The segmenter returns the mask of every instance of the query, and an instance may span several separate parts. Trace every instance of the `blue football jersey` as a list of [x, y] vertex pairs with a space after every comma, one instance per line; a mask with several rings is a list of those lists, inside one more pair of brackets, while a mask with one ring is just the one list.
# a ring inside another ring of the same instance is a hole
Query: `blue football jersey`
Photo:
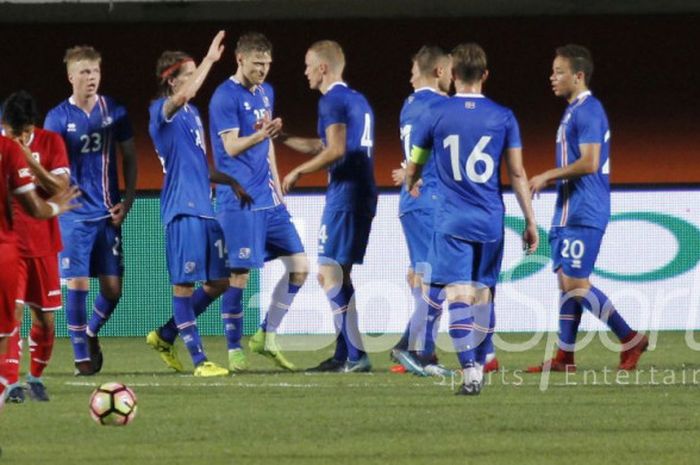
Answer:
[[79, 186], [82, 194], [79, 201], [83, 206], [64, 214], [71, 217], [76, 216], [76, 220], [85, 220], [109, 217], [109, 209], [121, 201], [118, 186], [116, 155], [116, 142], [123, 142], [133, 137], [133, 131], [125, 108], [107, 96], [98, 96], [97, 103], [89, 114], [76, 106], [72, 97], [62, 102], [47, 114], [43, 128], [59, 133], [65, 142], [69, 157], [72, 183]]
[[[249, 136], [257, 131], [257, 127], [263, 119], [272, 119], [274, 102], [274, 93], [272, 87], [266, 83], [256, 87], [252, 92], [239, 83], [235, 78], [231, 77], [218, 86], [209, 104], [210, 134], [214, 155], [214, 161], [218, 170], [235, 178], [254, 200], [251, 210], [258, 210], [270, 208], [281, 203], [275, 189], [268, 156], [271, 141], [266, 139], [234, 157], [228, 155], [225, 150], [221, 135], [233, 129], [238, 129], [240, 137]], [[241, 209], [239, 200], [228, 186], [216, 185], [217, 209], [237, 210]]]
[[[430, 111], [431, 106], [448, 98], [434, 90], [428, 87], [417, 90], [405, 100], [400, 115], [400, 134], [406, 163], [410, 158], [412, 143], [412, 136], [415, 131], [421, 132], [419, 125], [426, 121], [425, 114]], [[422, 169], [422, 185], [419, 196], [415, 198], [406, 190], [405, 183], [401, 188], [399, 204], [399, 216], [410, 211], [422, 209], [434, 209], [436, 198], [435, 192], [437, 180], [434, 157], [430, 157]]]
[[581, 156], [579, 144], [597, 144], [601, 146], [598, 172], [569, 180], [558, 180], [557, 185], [557, 199], [552, 227], [575, 226], [586, 226], [605, 230], [610, 216], [610, 192], [609, 177], [610, 131], [607, 116], [600, 101], [588, 91], [581, 94], [566, 108], [557, 132], [556, 143], [556, 167], [562, 167], [575, 163]]
[[329, 176], [325, 209], [329, 211], [349, 211], [374, 216], [376, 211], [377, 191], [374, 177], [373, 158], [374, 132], [374, 117], [373, 112], [366, 98], [358, 92], [349, 88], [345, 83], [337, 82], [329, 87], [328, 91], [319, 99], [318, 110], [318, 134], [324, 145], [327, 145], [326, 134], [327, 127], [338, 123], [346, 125], [346, 154], [328, 168]]
[[490, 242], [502, 239], [504, 208], [501, 192], [500, 165], [503, 152], [507, 149], [521, 147], [518, 123], [512, 111], [479, 94], [459, 94], [435, 105], [427, 116], [429, 123], [426, 128], [415, 133], [414, 145], [426, 149], [433, 148], [432, 155], [435, 159], [438, 181], [437, 187], [440, 203], [436, 210], [435, 227], [437, 231], [470, 241], [481, 242]]
[[150, 109], [149, 133], [163, 167], [165, 175], [164, 185], [161, 194], [161, 213], [162, 221], [166, 225], [178, 215], [185, 215], [214, 218], [215, 214], [211, 203], [209, 170], [206, 154], [204, 130], [198, 110], [192, 105], [186, 104], [173, 115], [169, 121], [163, 114], [164, 103], [168, 100], [164, 97], [152, 102]]

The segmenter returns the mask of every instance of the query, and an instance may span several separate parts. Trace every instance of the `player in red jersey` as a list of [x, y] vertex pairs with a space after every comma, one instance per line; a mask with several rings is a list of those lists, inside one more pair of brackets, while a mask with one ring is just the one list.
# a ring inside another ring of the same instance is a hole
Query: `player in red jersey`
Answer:
[[18, 246], [18, 239], [13, 227], [13, 219], [9, 207], [9, 198], [12, 194], [32, 217], [45, 219], [52, 218], [77, 206], [71, 203], [79, 194], [77, 189], [73, 188], [63, 190], [46, 201], [36, 193], [33, 175], [26, 161], [26, 155], [18, 142], [0, 135], [0, 409], [4, 404], [5, 399], [7, 364], [5, 358], [8, 340], [17, 329], [15, 321], [15, 305], [20, 257]]
[[[6, 359], [8, 366], [7, 380], [9, 384], [7, 402], [24, 403], [24, 388], [19, 382], [19, 369], [22, 345], [19, 334], [25, 305], [32, 310], [32, 324], [28, 342], [31, 358], [27, 384], [32, 400], [49, 401], [41, 376], [51, 356], [54, 342], [54, 312], [62, 308], [60, 280], [57, 255], [62, 249], [61, 237], [57, 218], [38, 220], [26, 213], [15, 198], [13, 205], [14, 228], [18, 237], [18, 245], [21, 258], [18, 274], [18, 282], [15, 318], [18, 330], [9, 338]], [[7, 98], [3, 105], [2, 126], [5, 136], [15, 139], [25, 147], [25, 159], [35, 179], [39, 196], [45, 199], [68, 187], [70, 174], [68, 160], [64, 142], [58, 134], [34, 127], [38, 117], [35, 101], [29, 93], [20, 90]]]

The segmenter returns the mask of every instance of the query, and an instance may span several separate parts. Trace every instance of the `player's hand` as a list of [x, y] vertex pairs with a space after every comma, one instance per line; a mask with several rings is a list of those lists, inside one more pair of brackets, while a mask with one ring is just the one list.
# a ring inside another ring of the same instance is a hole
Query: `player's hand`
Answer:
[[48, 199], [46, 201], [54, 203], [59, 207], [59, 215], [67, 211], [69, 211], [82, 206], [79, 202], [72, 202], [82, 194], [77, 186], [72, 186], [60, 191]]
[[221, 57], [225, 48], [222, 42], [225, 37], [225, 31], [220, 30], [216, 35], [212, 41], [207, 54], [204, 58], [216, 63]]
[[253, 198], [246, 191], [236, 180], [232, 180], [230, 186], [238, 198], [240, 202], [240, 208], [249, 208], [254, 202]]
[[415, 183], [413, 187], [409, 192], [409, 193], [412, 197], [417, 198], [421, 195], [420, 189], [423, 185], [423, 181], [422, 178]]
[[111, 222], [113, 226], [118, 227], [122, 224], [125, 218], [127, 213], [127, 209], [124, 203], [121, 201], [108, 210], [111, 216]]
[[542, 173], [533, 177], [529, 181], [529, 186], [532, 197], [539, 196], [540, 191], [547, 187], [549, 181], [545, 174], [546, 173]]
[[539, 234], [535, 223], [528, 223], [525, 230], [524, 229], [522, 237], [523, 241], [523, 248], [528, 255], [533, 253], [537, 250], [539, 243]]
[[283, 122], [281, 118], [278, 117], [270, 121], [264, 121], [261, 129], [264, 133], [266, 138], [273, 139], [282, 133]]
[[400, 186], [404, 183], [405, 179], [405, 175], [406, 173], [404, 167], [403, 167], [396, 169], [392, 170], [391, 176], [395, 186]]
[[282, 191], [285, 195], [289, 193], [294, 187], [300, 178], [301, 174], [295, 170], [293, 170], [283, 179], [282, 184]]

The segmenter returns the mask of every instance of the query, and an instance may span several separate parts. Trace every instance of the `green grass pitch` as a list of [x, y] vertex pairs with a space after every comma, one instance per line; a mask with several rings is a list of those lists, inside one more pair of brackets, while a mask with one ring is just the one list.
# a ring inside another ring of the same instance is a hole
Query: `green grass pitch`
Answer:
[[[142, 338], [111, 338], [103, 340], [105, 363], [103, 373], [91, 378], [73, 378], [68, 340], [60, 339], [44, 379], [52, 399], [49, 403], [8, 404], [0, 415], [0, 464], [206, 464], [558, 464], [697, 464], [700, 460], [700, 352], [690, 349], [682, 332], [663, 332], [641, 360], [638, 372], [619, 377], [615, 369], [619, 355], [605, 348], [596, 333], [591, 343], [577, 355], [577, 375], [552, 374], [545, 384], [539, 375], [528, 375], [515, 371], [543, 359], [546, 338], [528, 352], [498, 352], [503, 371], [492, 375], [480, 397], [453, 396], [452, 391], [458, 380], [425, 378], [390, 373], [387, 351], [371, 354], [375, 370], [372, 374], [312, 374], [280, 372], [261, 356], [251, 355], [252, 373], [225, 378], [201, 379], [169, 372]], [[139, 409], [135, 422], [125, 427], [102, 427], [90, 420], [87, 401], [94, 386], [113, 379], [130, 385], [138, 395]], [[316, 351], [287, 351], [288, 357], [303, 369], [331, 355], [330, 348]], [[225, 363], [225, 347], [222, 337], [204, 338], [211, 360]], [[290, 336], [280, 340], [290, 349], [309, 342], [309, 338]], [[501, 339], [512, 344], [530, 339], [530, 334], [500, 334]], [[455, 368], [455, 355], [442, 353], [442, 361]]]

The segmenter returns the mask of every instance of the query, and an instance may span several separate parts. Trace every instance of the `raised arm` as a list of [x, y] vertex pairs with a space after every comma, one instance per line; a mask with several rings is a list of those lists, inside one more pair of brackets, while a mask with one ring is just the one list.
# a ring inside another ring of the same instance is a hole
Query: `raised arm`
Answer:
[[163, 109], [164, 115], [167, 119], [171, 119], [174, 114], [191, 99], [195, 97], [196, 94], [205, 80], [214, 63], [220, 59], [224, 50], [224, 46], [222, 42], [225, 36], [225, 31], [221, 30], [216, 35], [212, 41], [206, 56], [203, 59], [192, 75], [177, 92], [168, 98], [164, 104]]
[[292, 189], [302, 175], [316, 172], [329, 166], [344, 156], [346, 152], [346, 138], [347, 128], [345, 124], [338, 123], [327, 126], [326, 133], [327, 146], [309, 160], [298, 166], [285, 177], [282, 183], [282, 191], [286, 194]]
[[522, 160], [522, 148], [511, 148], [506, 150], [505, 156], [506, 166], [513, 190], [526, 222], [526, 226], [522, 236], [525, 249], [527, 253], [533, 253], [537, 250], [539, 242], [539, 237], [531, 199], [527, 176]]

